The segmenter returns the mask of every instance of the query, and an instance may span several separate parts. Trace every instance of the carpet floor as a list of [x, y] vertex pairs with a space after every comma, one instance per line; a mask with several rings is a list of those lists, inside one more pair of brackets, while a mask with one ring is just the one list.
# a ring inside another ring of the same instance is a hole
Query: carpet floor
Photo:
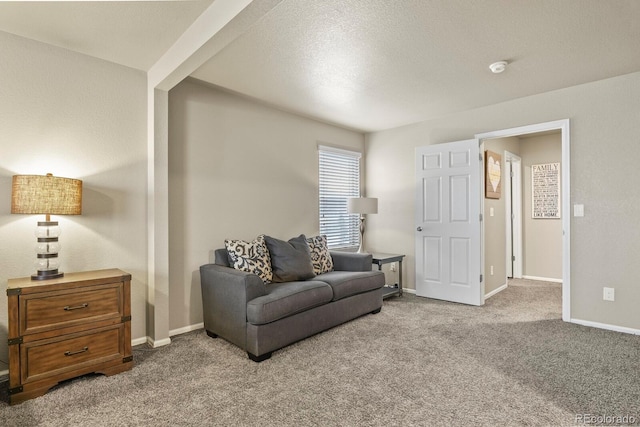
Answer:
[[11, 407], [6, 403], [7, 383], [0, 384], [0, 425], [5, 426], [297, 426], [555, 426], [591, 424], [610, 425], [640, 424], [640, 337], [565, 323], [561, 319], [561, 284], [521, 280], [511, 282], [507, 289], [487, 300], [482, 308], [425, 299], [408, 294], [386, 300], [380, 314], [368, 315], [277, 351], [271, 359], [259, 364], [250, 361], [242, 350], [220, 339], [211, 339], [201, 330], [173, 337], [171, 345], [155, 349], [142, 346], [134, 347], [134, 369], [111, 377], [91, 375], [61, 383], [44, 396]]

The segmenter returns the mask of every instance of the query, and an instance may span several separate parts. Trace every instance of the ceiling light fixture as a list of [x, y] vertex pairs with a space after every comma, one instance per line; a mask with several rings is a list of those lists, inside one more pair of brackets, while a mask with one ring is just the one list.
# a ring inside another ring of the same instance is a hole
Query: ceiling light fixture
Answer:
[[497, 61], [499, 62], [492, 63], [489, 67], [492, 72], [496, 74], [504, 72], [509, 62], [505, 61]]

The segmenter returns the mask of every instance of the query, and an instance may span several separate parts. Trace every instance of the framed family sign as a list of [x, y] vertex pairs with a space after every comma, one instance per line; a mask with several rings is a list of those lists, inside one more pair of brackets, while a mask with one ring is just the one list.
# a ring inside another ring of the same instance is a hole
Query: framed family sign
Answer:
[[500, 199], [501, 193], [501, 181], [502, 176], [501, 169], [501, 155], [488, 150], [485, 153], [485, 198]]
[[549, 163], [545, 164], [536, 164], [531, 166], [532, 200], [532, 219], [548, 219], [561, 218], [560, 193], [560, 163]]

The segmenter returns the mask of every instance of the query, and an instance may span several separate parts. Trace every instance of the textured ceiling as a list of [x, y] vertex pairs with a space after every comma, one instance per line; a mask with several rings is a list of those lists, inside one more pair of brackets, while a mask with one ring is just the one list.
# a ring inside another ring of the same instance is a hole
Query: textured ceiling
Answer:
[[[628, 73], [640, 70], [640, 1], [582, 0], [448, 0], [436, 1], [414, 0], [334, 0], [310, 1], [288, 0], [281, 3], [259, 23], [192, 74], [196, 78], [292, 111], [365, 131], [386, 129], [449, 113]], [[503, 59], [511, 64], [503, 74], [493, 75], [488, 64]]]
[[[381, 130], [477, 107], [633, 72], [640, 71], [640, 0], [283, 0], [276, 6], [267, 8], [260, 19], [192, 74], [194, 78], [282, 109], [361, 131]], [[0, 2], [0, 30], [65, 48], [142, 70], [148, 70], [214, 0], [196, 1], [90, 2]], [[511, 64], [503, 74], [495, 75], [488, 70], [489, 63], [505, 59]], [[255, 5], [268, 0], [254, 0]]]

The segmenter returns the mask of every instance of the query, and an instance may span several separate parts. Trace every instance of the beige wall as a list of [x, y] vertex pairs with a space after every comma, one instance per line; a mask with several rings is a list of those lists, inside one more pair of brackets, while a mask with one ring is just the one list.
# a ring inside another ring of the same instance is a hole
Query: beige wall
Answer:
[[[15, 174], [47, 174], [77, 178], [84, 180], [83, 216], [58, 217], [61, 227], [61, 270], [67, 272], [117, 267], [132, 273], [132, 337], [139, 338], [146, 336], [145, 320], [147, 271], [146, 262], [146, 78], [144, 73], [69, 51], [0, 32], [0, 207], [0, 281], [5, 287], [7, 278], [28, 276], [35, 272], [34, 231], [38, 216], [10, 214], [11, 177]], [[3, 289], [0, 293], [0, 361], [7, 362], [7, 309], [6, 294]]]
[[[640, 252], [640, 227], [636, 224], [640, 213], [640, 193], [634, 190], [631, 183], [640, 181], [640, 169], [636, 166], [640, 155], [640, 72], [481, 108], [382, 132], [367, 135], [367, 189], [380, 198], [379, 214], [369, 217], [368, 244], [373, 250], [406, 254], [405, 285], [415, 289], [414, 228], [414, 153], [417, 146], [467, 139], [475, 134], [567, 118], [571, 120], [571, 203], [585, 204], [585, 217], [571, 219], [571, 317], [578, 319], [640, 330], [640, 311], [636, 310], [640, 297], [640, 287], [637, 282], [640, 272], [637, 256]], [[602, 286], [610, 286], [616, 288], [616, 302], [602, 301]]]
[[224, 246], [224, 238], [252, 239], [262, 233], [285, 239], [301, 234], [316, 235], [319, 229], [318, 208], [318, 164], [317, 143], [323, 143], [360, 151], [365, 147], [363, 135], [276, 110], [200, 84], [193, 80], [186, 80], [169, 92], [169, 161], [170, 285], [170, 329], [174, 331], [202, 322], [199, 266], [208, 262], [210, 250]]
[[[525, 138], [520, 138], [520, 155], [522, 159], [523, 187], [523, 276], [529, 277], [562, 280], [562, 219], [532, 219], [532, 204], [531, 165], [549, 163], [561, 163], [562, 159], [561, 142], [561, 134], [556, 133]], [[561, 215], [572, 214], [569, 212], [561, 212]]]
[[[484, 254], [485, 276], [485, 294], [488, 294], [506, 284], [506, 213], [505, 180], [509, 178], [506, 175], [505, 150], [517, 155], [520, 149], [519, 138], [514, 137], [485, 140], [484, 149], [501, 155], [501, 169], [502, 173], [501, 194], [499, 199], [484, 198], [484, 221], [485, 249]], [[491, 274], [491, 266], [493, 266], [493, 274]], [[493, 208], [493, 216], [491, 213]]]

